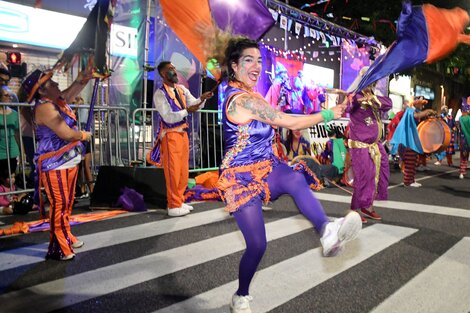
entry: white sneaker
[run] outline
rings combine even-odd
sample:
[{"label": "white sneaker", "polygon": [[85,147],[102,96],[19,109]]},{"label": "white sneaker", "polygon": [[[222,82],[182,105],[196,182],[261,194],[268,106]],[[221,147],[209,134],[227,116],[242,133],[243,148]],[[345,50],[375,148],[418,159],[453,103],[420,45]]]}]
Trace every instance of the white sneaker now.
[{"label": "white sneaker", "polygon": [[173,217],[177,217],[186,215],[190,213],[190,212],[187,208],[181,207],[177,208],[168,208],[168,215]]},{"label": "white sneaker", "polygon": [[459,175],[459,179],[464,179],[464,175],[462,173]]},{"label": "white sneaker", "polygon": [[244,296],[240,296],[236,294],[234,294],[231,301],[230,305],[230,309],[231,313],[249,313],[253,312],[251,311],[249,302],[253,300],[253,299],[250,295]]},{"label": "white sneaker", "polygon": [[84,244],[84,242],[79,240],[77,241],[76,242],[72,244],[72,248],[76,249],[77,248],[81,248]]},{"label": "white sneaker", "polygon": [[68,261],[74,259],[75,255],[76,254],[71,253],[73,254],[70,254],[66,256],[61,257],[60,260],[61,261]]},{"label": "white sneaker", "polygon": [[439,161],[437,161],[433,164],[437,166],[441,166],[443,164]]},{"label": "white sneaker", "polygon": [[262,211],[270,211],[274,208],[266,206],[262,206]]},{"label": "white sneaker", "polygon": [[185,208],[189,210],[189,211],[193,211],[194,210],[193,206],[189,205],[185,203],[183,203],[182,206],[182,208]]},{"label": "white sneaker", "polygon": [[403,185],[406,187],[411,187],[418,188],[422,186],[423,185],[417,182],[414,182],[409,185]]},{"label": "white sneaker", "polygon": [[360,216],[357,212],[353,211],[349,213],[343,218],[340,218],[328,223],[325,228],[323,235],[320,240],[323,247],[323,255],[326,257],[331,257],[336,255],[342,251],[345,242],[355,239],[358,235],[362,227],[362,221]]}]

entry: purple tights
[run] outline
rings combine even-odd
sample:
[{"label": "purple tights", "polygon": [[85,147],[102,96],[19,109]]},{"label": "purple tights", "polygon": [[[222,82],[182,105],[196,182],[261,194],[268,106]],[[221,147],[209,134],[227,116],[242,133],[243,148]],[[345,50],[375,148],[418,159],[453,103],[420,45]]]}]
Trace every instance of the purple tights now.
[{"label": "purple tights", "polygon": [[[262,203],[260,198],[254,198],[248,203],[233,214],[242,233],[246,242],[246,249],[241,259],[239,269],[239,287],[237,291],[238,295],[244,296],[249,294],[249,285],[264,254],[267,246],[265,227],[262,211]],[[274,166],[272,171],[267,178],[268,185],[271,193],[271,199],[274,200],[283,194],[288,194],[292,196],[297,206],[302,214],[315,225],[316,230],[320,233],[328,220],[319,201],[314,196],[302,173],[294,171],[286,164],[281,163]]]}]

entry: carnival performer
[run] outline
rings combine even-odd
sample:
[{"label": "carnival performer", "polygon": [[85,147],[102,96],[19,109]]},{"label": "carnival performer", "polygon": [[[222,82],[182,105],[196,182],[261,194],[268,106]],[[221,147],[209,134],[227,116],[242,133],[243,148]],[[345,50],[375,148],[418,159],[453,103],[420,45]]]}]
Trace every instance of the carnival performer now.
[{"label": "carnival performer", "polygon": [[460,161],[459,178],[464,180],[467,170],[467,165],[469,156],[470,148],[470,96],[462,99],[461,111],[461,115],[459,119],[458,125],[460,130]]},{"label": "carnival performer", "polygon": [[224,156],[220,168],[221,173],[217,186],[222,198],[226,203],[226,210],[233,215],[245,239],[246,249],[241,259],[239,269],[239,286],[230,303],[231,313],[249,313],[252,298],[249,294],[250,283],[264,254],[267,244],[265,228],[262,212],[262,203],[277,199],[281,194],[291,194],[301,213],[314,224],[316,230],[321,236],[324,256],[333,256],[339,253],[346,241],[354,239],[358,234],[362,226],[359,216],[355,211],[330,223],[320,203],[315,197],[302,173],[293,169],[273,156],[272,141],[274,134],[273,126],[295,129],[303,129],[321,122],[327,122],[340,116],[344,110],[343,105],[314,115],[292,116],[274,109],[270,105],[261,95],[253,91],[261,74],[262,60],[258,45],[255,41],[242,37],[228,39],[224,56],[219,54],[220,63],[227,67],[229,86],[226,91],[226,100],[223,106],[222,121],[225,141]]},{"label": "carnival performer", "polygon": [[[383,134],[383,124],[381,120],[382,114],[388,112],[392,107],[392,100],[388,97],[374,95],[375,82],[358,93],[353,95],[348,104],[346,111],[350,116],[348,140],[348,145],[354,177],[353,189],[353,194],[351,202],[351,210],[362,212],[362,223],[368,222],[364,217],[376,220],[382,220],[381,216],[373,210],[373,204],[374,200],[386,200],[388,196],[389,169],[388,156],[381,142]],[[368,68],[364,66],[356,80],[360,80]]]},{"label": "carnival performer", "polygon": [[400,155],[403,162],[403,183],[405,187],[421,187],[422,185],[415,181],[416,170],[419,156],[425,153],[424,152],[418,135],[417,124],[423,118],[436,114],[436,112],[431,109],[421,110],[428,101],[420,97],[415,97],[406,110],[398,125],[390,142],[392,147],[391,154],[394,155],[400,152]]},{"label": "carnival performer", "polygon": [[303,72],[299,71],[297,76],[294,81],[292,90],[291,94],[292,102],[292,106],[291,113],[298,114],[304,114],[305,112],[305,104],[303,100],[303,94],[305,87],[305,85],[303,81]]},{"label": "carnival performer", "polygon": [[441,106],[441,111],[440,118],[449,126],[450,132],[450,139],[448,147],[444,150],[435,154],[437,160],[434,164],[438,166],[442,165],[442,162],[445,156],[446,157],[448,166],[453,166],[453,162],[452,157],[455,153],[455,147],[454,149],[455,139],[455,122],[452,116],[451,112],[446,105]]},{"label": "carnival performer", "polygon": [[64,260],[72,260],[75,256],[74,249],[82,247],[84,243],[76,238],[71,232],[69,220],[74,202],[75,188],[79,164],[85,151],[84,142],[89,141],[91,137],[91,132],[78,131],[76,116],[67,103],[75,98],[86,85],[91,76],[91,67],[87,67],[67,89],[63,91],[59,90],[58,83],[51,79],[53,72],[47,71],[35,70],[24,79],[19,92],[22,102],[30,102],[34,101],[33,124],[36,128],[37,150],[35,155],[36,171],[36,195],[39,195],[40,210],[41,216],[45,215],[44,203],[41,194],[41,187],[44,187],[51,204],[49,211],[50,233],[50,241],[46,259]]},{"label": "carnival performer", "polygon": [[202,94],[200,98],[196,99],[187,88],[182,85],[178,84],[178,78],[175,66],[170,61],[162,61],[157,68],[159,73],[163,80],[163,85],[154,93],[154,106],[157,110],[155,126],[156,128],[155,143],[154,147],[147,156],[147,161],[152,164],[158,166],[162,166],[164,171],[166,188],[168,209],[167,208],[168,215],[174,217],[188,215],[193,209],[193,207],[184,203],[184,193],[188,185],[189,173],[189,141],[188,132],[189,126],[187,120],[188,114],[195,112],[204,106],[206,100],[213,96],[213,93],[209,91]]},{"label": "carnival performer", "polygon": [[266,101],[274,108],[283,112],[292,112],[292,94],[293,88],[291,87],[287,70],[279,61],[276,66],[276,76],[272,84],[268,90],[265,96]]}]

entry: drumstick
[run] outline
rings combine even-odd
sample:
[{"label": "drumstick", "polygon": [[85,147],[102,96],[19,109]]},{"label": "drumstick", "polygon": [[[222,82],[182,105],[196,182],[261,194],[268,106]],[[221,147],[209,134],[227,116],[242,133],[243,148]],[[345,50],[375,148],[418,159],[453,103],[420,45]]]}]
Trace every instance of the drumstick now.
[{"label": "drumstick", "polygon": [[353,195],[353,192],[350,191],[342,187],[335,182],[325,177],[323,178],[328,181],[330,183],[344,191],[352,195]]}]

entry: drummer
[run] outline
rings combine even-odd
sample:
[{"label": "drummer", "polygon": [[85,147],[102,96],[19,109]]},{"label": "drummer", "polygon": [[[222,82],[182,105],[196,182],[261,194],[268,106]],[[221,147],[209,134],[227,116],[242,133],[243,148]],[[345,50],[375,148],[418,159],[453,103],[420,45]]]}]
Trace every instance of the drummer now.
[{"label": "drummer", "polygon": [[392,147],[391,153],[396,154],[398,150],[403,161],[403,183],[405,187],[421,187],[422,185],[415,181],[416,170],[420,155],[424,155],[423,149],[418,137],[417,126],[420,120],[432,115],[436,115],[435,111],[431,109],[422,110],[424,106],[428,101],[421,97],[415,97],[406,110],[395,131],[390,143]]}]

